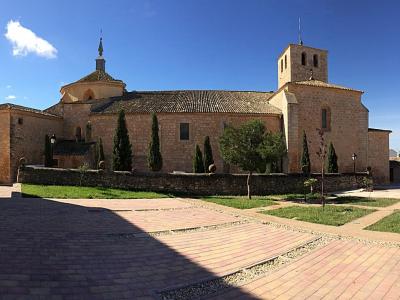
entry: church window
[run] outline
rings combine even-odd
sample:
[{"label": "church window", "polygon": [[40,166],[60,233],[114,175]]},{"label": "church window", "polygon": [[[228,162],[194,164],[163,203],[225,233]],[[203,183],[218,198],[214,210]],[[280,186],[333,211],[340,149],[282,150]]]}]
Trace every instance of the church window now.
[{"label": "church window", "polygon": [[319,65],[318,59],[318,55],[315,54],[313,57],[313,64],[315,68],[316,66],[316,69]]},{"label": "church window", "polygon": [[285,55],[284,60],[285,69],[287,69],[287,55]]},{"label": "church window", "polygon": [[78,127],[80,126],[76,127],[75,134],[76,141],[81,141],[82,139],[82,131],[80,127]]},{"label": "church window", "polygon": [[307,60],[306,54],[304,51],[301,55],[301,62],[304,67],[306,64],[306,58]]},{"label": "church window", "polygon": [[19,118],[18,119],[18,123],[19,125],[23,125],[23,118],[21,117]]},{"label": "church window", "polygon": [[326,130],[330,130],[330,110],[327,108],[323,108],[321,111],[321,125],[322,129]]},{"label": "church window", "polygon": [[281,59],[281,72],[283,72],[283,59]]},{"label": "church window", "polygon": [[180,123],[180,140],[189,140],[189,123]]}]

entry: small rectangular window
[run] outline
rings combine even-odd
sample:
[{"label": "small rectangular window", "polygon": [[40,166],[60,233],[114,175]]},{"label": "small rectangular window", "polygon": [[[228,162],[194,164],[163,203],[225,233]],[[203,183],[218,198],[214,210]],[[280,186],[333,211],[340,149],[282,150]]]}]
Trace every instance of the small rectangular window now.
[{"label": "small rectangular window", "polygon": [[180,123],[180,140],[189,140],[189,123]]},{"label": "small rectangular window", "polygon": [[283,72],[283,59],[281,59],[281,72]]},{"label": "small rectangular window", "polygon": [[322,109],[322,127],[323,129],[327,129],[327,109]]},{"label": "small rectangular window", "polygon": [[286,54],[284,58],[285,60],[284,61],[285,65],[285,69],[287,69],[287,56]]},{"label": "small rectangular window", "polygon": [[19,125],[23,125],[23,118],[18,118],[18,123]]}]

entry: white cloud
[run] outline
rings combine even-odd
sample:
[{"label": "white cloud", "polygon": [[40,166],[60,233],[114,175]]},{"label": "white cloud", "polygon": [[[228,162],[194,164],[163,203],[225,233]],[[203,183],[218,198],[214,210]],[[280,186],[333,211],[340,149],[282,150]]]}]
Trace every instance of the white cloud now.
[{"label": "white cloud", "polygon": [[9,95],[5,97],[5,100],[12,100],[16,99],[16,96],[14,95]]},{"label": "white cloud", "polygon": [[29,53],[34,53],[41,57],[50,58],[56,58],[57,54],[57,49],[47,41],[37,36],[34,32],[29,29],[22,26],[19,21],[10,20],[7,24],[6,29],[5,37],[10,41],[13,47],[13,56],[25,56]]}]

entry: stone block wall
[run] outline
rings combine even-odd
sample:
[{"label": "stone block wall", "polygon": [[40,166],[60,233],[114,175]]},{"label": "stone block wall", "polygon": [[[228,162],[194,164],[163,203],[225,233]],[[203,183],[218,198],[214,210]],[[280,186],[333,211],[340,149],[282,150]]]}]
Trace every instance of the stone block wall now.
[{"label": "stone block wall", "polygon": [[[223,172],[226,167],[220,155],[218,138],[223,132],[224,124],[236,126],[248,121],[256,119],[262,120],[269,131],[275,132],[280,131],[280,116],[276,115],[212,113],[157,113],[159,124],[160,147],[163,158],[163,172],[181,171],[192,172],[192,161],[196,144],[198,144],[203,151],[204,138],[208,135],[212,146],[214,160],[217,167],[217,173]],[[126,114],[127,125],[129,134],[133,149],[133,169],[140,171],[148,171],[147,162],[148,147],[151,134],[151,114]],[[100,137],[102,137],[107,167],[110,167],[111,158],[113,143],[113,138],[117,122],[117,115],[91,115],[90,119],[92,126],[92,136],[95,141]],[[189,123],[189,140],[180,140],[180,123]],[[230,171],[237,172],[237,168],[231,167]]]},{"label": "stone block wall", "polygon": [[326,130],[324,136],[328,148],[331,141],[334,145],[338,158],[339,173],[348,173],[353,172],[353,167],[352,154],[356,152],[357,156],[356,170],[359,172],[365,172],[368,165],[368,111],[361,102],[361,93],[356,91],[327,88],[289,84],[288,91],[294,93],[298,102],[298,125],[293,128],[298,130],[298,136],[296,148],[293,152],[295,157],[290,157],[290,160],[298,162],[296,170],[292,170],[292,172],[300,172],[300,159],[302,151],[302,141],[303,131],[307,133],[312,172],[320,172],[321,168],[321,163],[319,158],[316,154],[319,148],[320,140],[316,128],[322,128],[322,109],[325,108],[329,110],[330,127]]},{"label": "stone block wall", "polygon": [[25,157],[27,162],[31,164],[43,164],[45,137],[46,133],[50,136],[54,133],[59,138],[62,134],[62,128],[63,124],[61,118],[34,113],[16,110],[11,110],[10,115],[10,153],[10,175],[12,183],[16,180],[19,161],[20,157]]},{"label": "stone block wall", "polygon": [[368,163],[371,168],[374,179],[377,183],[384,184],[388,184],[390,180],[389,175],[390,170],[389,163],[389,131],[371,129],[368,133]]},{"label": "stone block wall", "polygon": [[[84,174],[82,182],[84,186],[101,186],[135,190],[179,193],[193,195],[247,195],[247,187],[246,183],[247,177],[245,174],[186,174],[152,173],[110,172],[91,170]],[[303,183],[305,179],[301,174],[278,174],[276,175],[254,175],[252,179],[252,194],[257,195],[294,193],[304,193]],[[19,171],[19,182],[24,183],[59,185],[79,185],[81,173],[77,170],[72,170],[27,166]],[[366,174],[360,173],[355,175],[351,174],[330,174],[326,175],[325,186],[325,190],[329,192],[352,189],[361,187]],[[319,174],[313,177],[320,179]]]},{"label": "stone block wall", "polygon": [[10,113],[8,110],[0,111],[0,184],[10,183],[10,126]]}]

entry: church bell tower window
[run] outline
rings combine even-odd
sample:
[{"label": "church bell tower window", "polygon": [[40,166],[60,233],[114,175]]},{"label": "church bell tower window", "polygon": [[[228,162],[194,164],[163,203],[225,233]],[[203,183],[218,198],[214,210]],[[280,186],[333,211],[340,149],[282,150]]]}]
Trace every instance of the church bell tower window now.
[{"label": "church bell tower window", "polygon": [[318,68],[319,64],[318,59],[318,55],[315,54],[313,57],[313,63],[314,67]]},{"label": "church bell tower window", "polygon": [[303,66],[306,66],[306,63],[307,57],[305,52],[302,52],[301,57],[301,62]]}]

